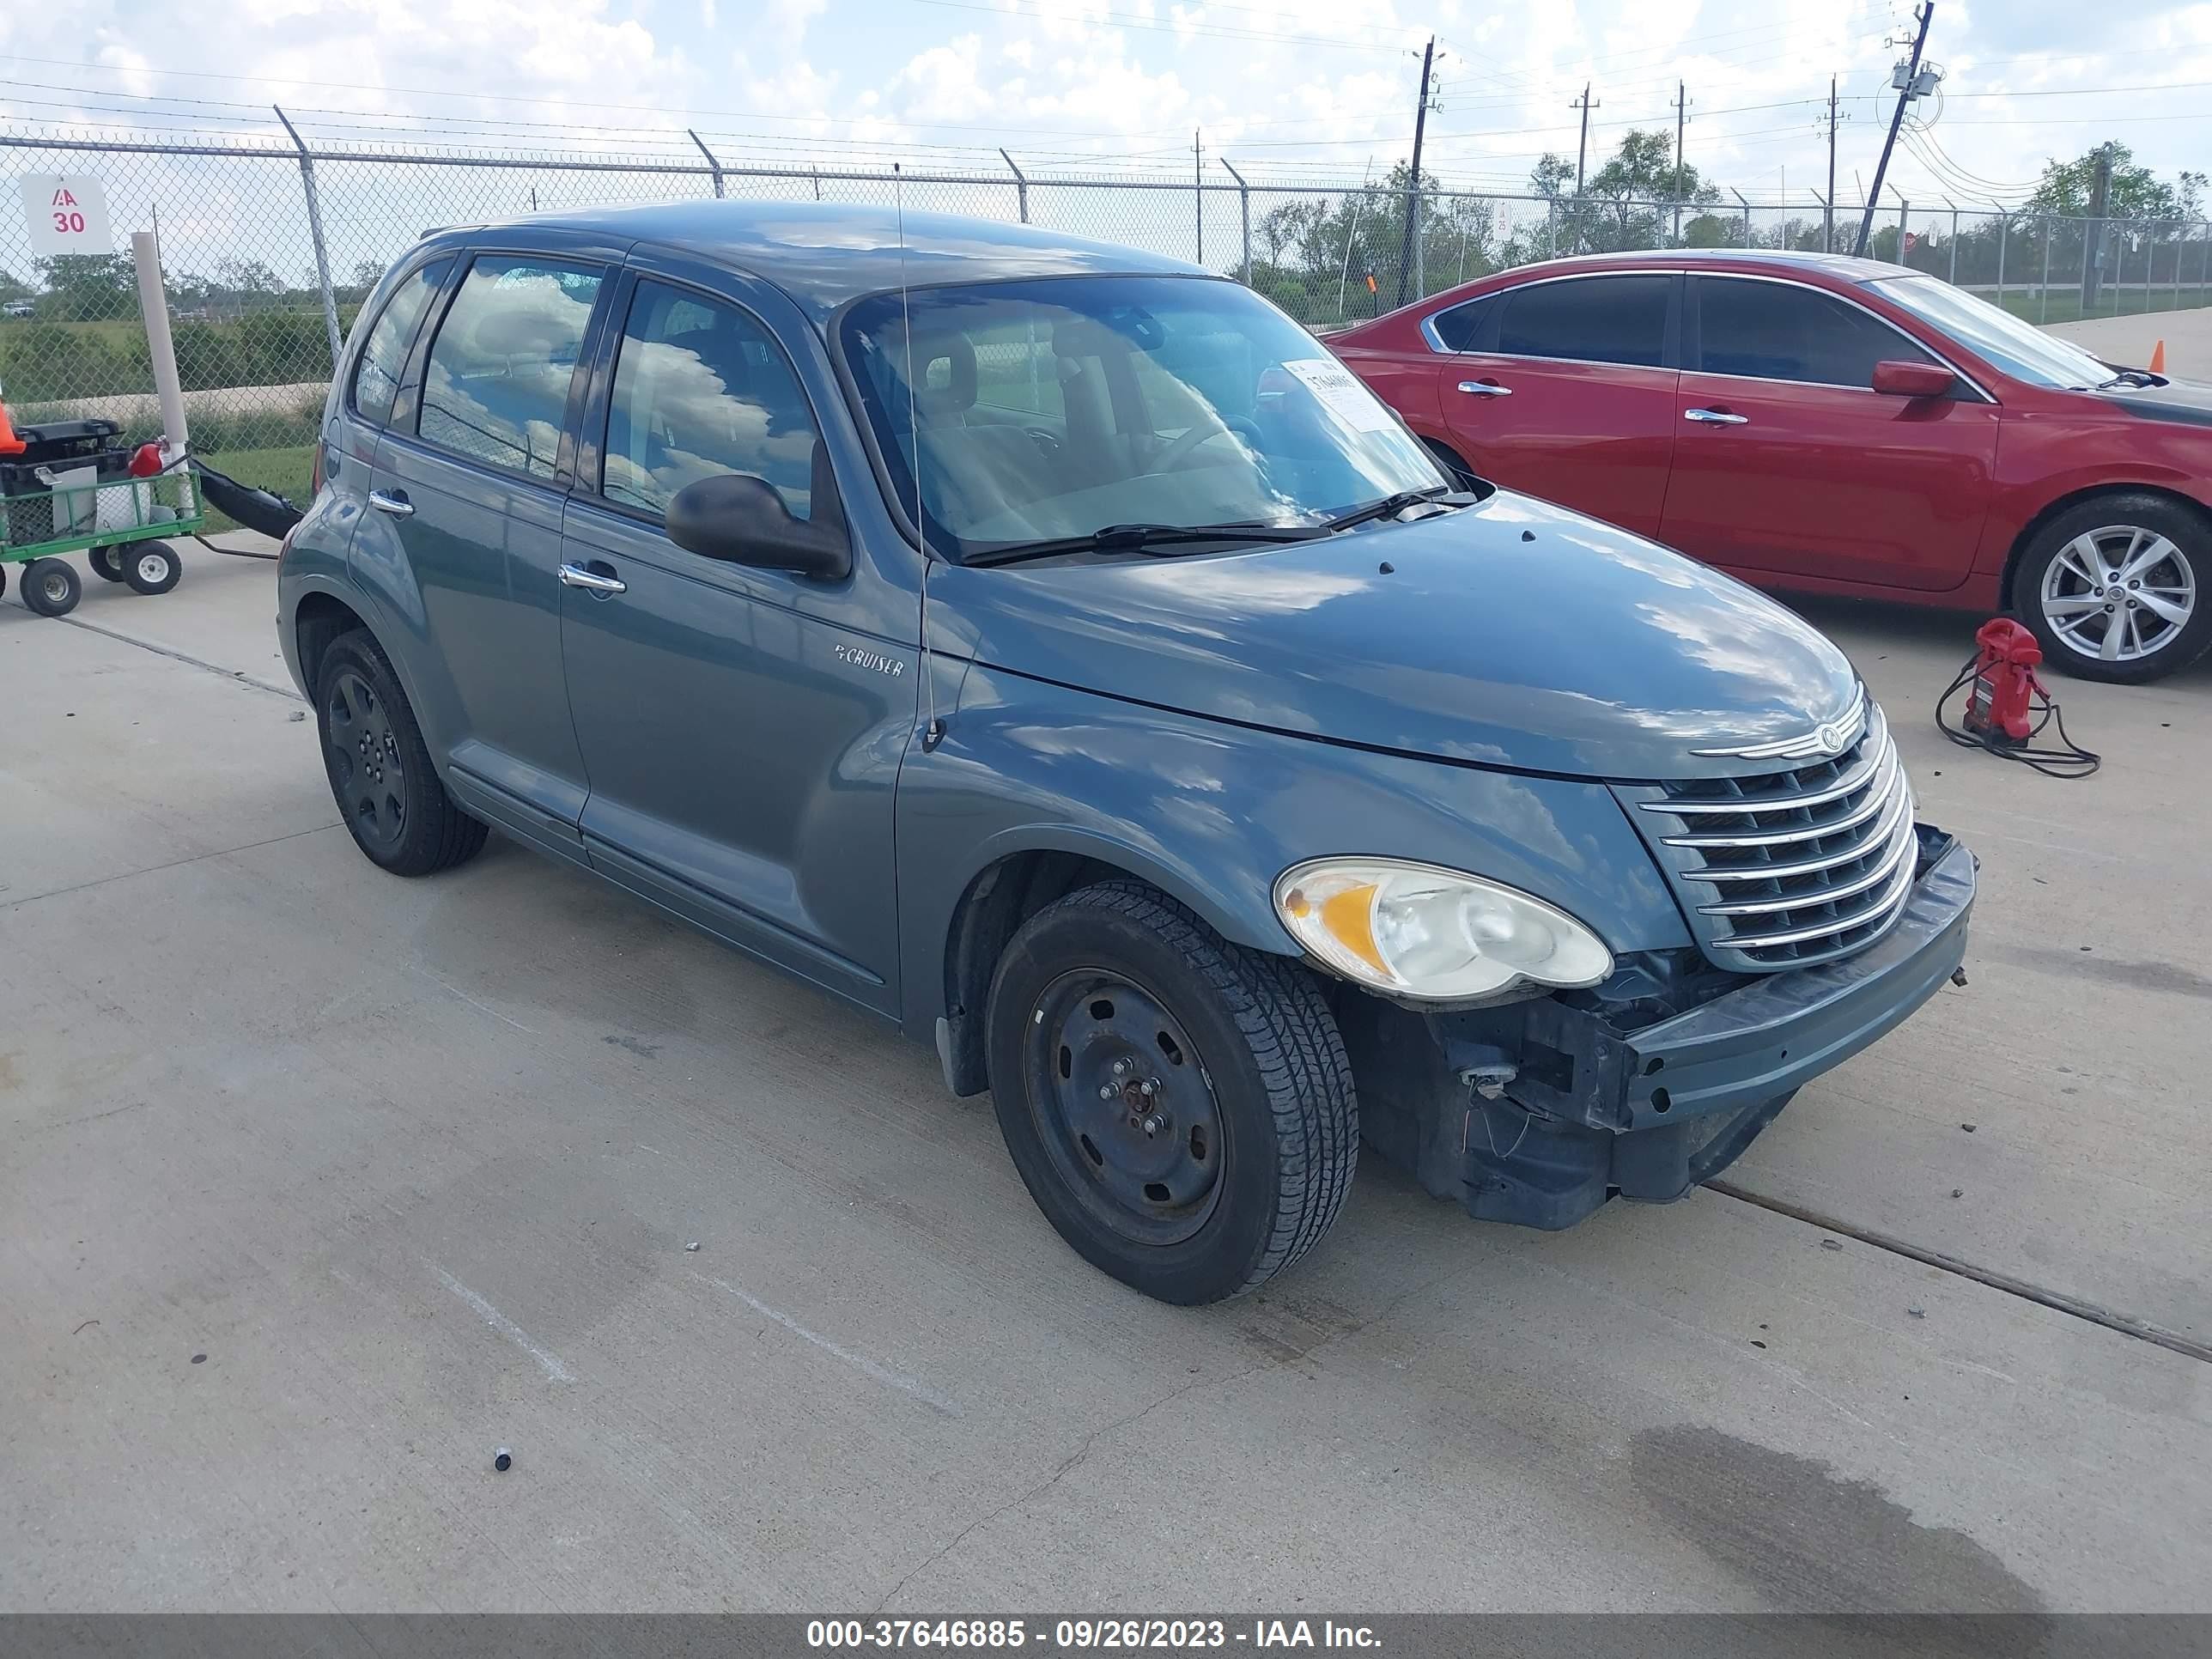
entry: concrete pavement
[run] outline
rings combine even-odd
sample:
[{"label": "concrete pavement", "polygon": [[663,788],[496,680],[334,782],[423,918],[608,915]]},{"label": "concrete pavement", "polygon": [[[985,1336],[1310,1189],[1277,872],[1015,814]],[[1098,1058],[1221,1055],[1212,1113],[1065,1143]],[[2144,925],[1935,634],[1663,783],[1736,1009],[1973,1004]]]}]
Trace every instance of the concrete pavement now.
[{"label": "concrete pavement", "polygon": [[2212,1232],[2202,1197],[2211,879],[2201,860],[2212,665],[2147,690],[2059,684],[2075,734],[2109,757],[2096,781],[2061,784],[1941,744],[1928,705],[1969,647],[1971,619],[1831,604],[1811,613],[1856,656],[1899,729],[1927,816],[1967,836],[1985,860],[1970,984],[1799,1098],[1734,1173],[1754,1202],[1706,1193],[1547,1236],[1474,1224],[1370,1162],[1331,1239],[1261,1296],[1208,1310],[1170,1310],[1123,1291],[1064,1249],[1012,1176],[986,1102],[946,1098],[928,1052],[497,838],[474,865],[416,884],[375,872],[334,823],[313,735],[273,654],[270,567],[191,554],[179,590],[153,600],[94,581],[71,627],[0,606],[0,1393],[9,1402],[0,1608],[470,1609],[1178,1607],[2203,1609],[2212,1606],[2212,1365],[1863,1241],[1888,1237],[2165,1330],[2183,1345],[2212,1343]]},{"label": "concrete pavement", "polygon": [[2051,327],[2050,331],[2080,343],[2106,361],[2146,368],[2159,341],[2166,343],[2166,371],[2177,377],[2199,380],[2212,379],[2212,307],[2093,319]]}]

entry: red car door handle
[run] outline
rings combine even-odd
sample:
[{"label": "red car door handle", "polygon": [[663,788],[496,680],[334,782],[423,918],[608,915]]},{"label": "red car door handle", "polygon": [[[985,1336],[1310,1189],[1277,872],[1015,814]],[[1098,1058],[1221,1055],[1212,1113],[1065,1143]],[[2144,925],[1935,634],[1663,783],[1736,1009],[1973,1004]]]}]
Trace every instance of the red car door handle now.
[{"label": "red car door handle", "polygon": [[1713,425],[1736,426],[1748,423],[1748,417],[1722,410],[1707,408],[1693,408],[1685,411],[1684,418],[1693,422]]},{"label": "red car door handle", "polygon": [[1511,389],[1489,380],[1469,380],[1458,383],[1457,390],[1462,393],[1486,398],[1511,396]]}]

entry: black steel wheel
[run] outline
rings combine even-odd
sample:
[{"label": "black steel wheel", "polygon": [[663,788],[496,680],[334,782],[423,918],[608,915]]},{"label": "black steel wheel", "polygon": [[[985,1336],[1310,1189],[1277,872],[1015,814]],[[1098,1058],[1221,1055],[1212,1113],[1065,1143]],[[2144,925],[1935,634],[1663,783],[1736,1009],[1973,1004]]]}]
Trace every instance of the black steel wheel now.
[{"label": "black steel wheel", "polygon": [[1100,1225],[1137,1244],[1176,1243],[1200,1231],[1218,1201],[1223,1145],[1220,1110],[1194,1043],[1155,994],[1116,973],[1079,969],[1048,986],[1028,1026],[1024,1069],[1040,1140],[1061,1178]]},{"label": "black steel wheel", "polygon": [[44,557],[29,562],[21,576],[21,598],[27,609],[45,617],[62,617],[75,608],[82,594],[81,582],[73,566],[58,557]]},{"label": "black steel wheel", "polygon": [[176,586],[181,574],[181,563],[174,550],[164,542],[149,540],[112,549],[121,566],[123,579],[133,591],[144,595],[163,594]]},{"label": "black steel wheel", "polygon": [[994,1104],[1013,1161],[1040,1208],[1073,1248],[1103,1271],[1150,1296],[1176,1304],[1207,1304],[1253,1288],[1297,1260],[1324,1235],[1346,1195],[1357,1154],[1357,1106],[1350,1069],[1334,1022],[1310,970],[1289,959],[1231,945],[1174,899],[1139,883],[1116,880],[1072,892],[1024,921],[1000,957],[989,999],[987,1040]]},{"label": "black steel wheel", "polygon": [[398,678],[371,634],[357,629],[334,641],[318,665],[316,711],[325,767],[333,797],[356,844],[366,855],[386,870],[407,876],[428,874],[462,862],[482,848],[486,825],[460,811],[445,791]]},{"label": "black steel wheel", "polygon": [[93,547],[88,553],[88,563],[94,574],[110,582],[120,584],[125,580],[125,574],[119,558],[122,550],[115,545]]}]

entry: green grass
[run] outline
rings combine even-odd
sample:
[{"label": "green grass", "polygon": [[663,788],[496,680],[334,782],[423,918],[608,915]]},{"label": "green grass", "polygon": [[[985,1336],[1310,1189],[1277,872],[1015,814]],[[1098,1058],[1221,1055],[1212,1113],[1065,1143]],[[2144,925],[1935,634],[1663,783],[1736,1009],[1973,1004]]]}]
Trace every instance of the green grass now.
[{"label": "green grass", "polygon": [[[2148,296],[2139,289],[2119,292],[2106,289],[2095,310],[2084,312],[2078,291],[2052,291],[2046,296],[2039,293],[2008,290],[2002,300],[2004,308],[2029,323],[2056,325],[2081,320],[2086,317],[2106,317],[2201,308],[2212,302],[2212,292],[2185,283],[2180,291],[2179,306],[2172,289],[2153,290]],[[1978,289],[1983,298],[1994,301],[1996,296],[1992,289]]]},{"label": "green grass", "polygon": [[[313,446],[307,444],[277,448],[205,453],[201,457],[208,465],[244,483],[275,492],[303,508],[309,502]],[[210,508],[206,533],[211,534],[237,527],[230,519]]]}]

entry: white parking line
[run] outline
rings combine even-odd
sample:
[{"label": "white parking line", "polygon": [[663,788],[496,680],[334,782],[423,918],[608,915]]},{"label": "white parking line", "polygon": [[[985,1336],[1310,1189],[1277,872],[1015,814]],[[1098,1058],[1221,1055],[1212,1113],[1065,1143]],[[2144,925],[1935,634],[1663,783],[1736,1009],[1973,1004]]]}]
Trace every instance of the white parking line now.
[{"label": "white parking line", "polygon": [[691,1278],[724,1291],[805,1340],[817,1346],[878,1382],[906,1394],[945,1415],[956,1418],[961,1414],[957,1406],[917,1379],[890,1369],[815,1332],[733,1283],[694,1273]]}]

